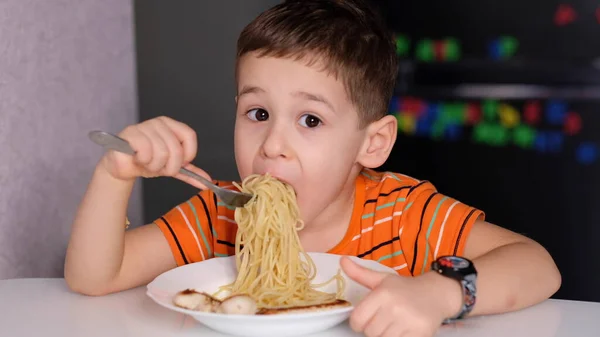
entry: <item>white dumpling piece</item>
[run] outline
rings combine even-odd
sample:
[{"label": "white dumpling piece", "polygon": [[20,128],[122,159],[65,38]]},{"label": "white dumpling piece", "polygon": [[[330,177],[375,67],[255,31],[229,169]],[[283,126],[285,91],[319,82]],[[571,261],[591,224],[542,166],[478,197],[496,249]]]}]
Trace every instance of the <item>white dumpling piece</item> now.
[{"label": "white dumpling piece", "polygon": [[223,300],[217,309],[218,313],[230,314],[234,314],[251,315],[256,314],[258,310],[258,306],[256,302],[252,297],[245,295],[233,295]]},{"label": "white dumpling piece", "polygon": [[185,309],[203,312],[216,312],[216,310],[220,304],[220,301],[205,293],[195,291],[195,290],[188,289],[178,293],[174,299],[174,304],[177,306]]}]

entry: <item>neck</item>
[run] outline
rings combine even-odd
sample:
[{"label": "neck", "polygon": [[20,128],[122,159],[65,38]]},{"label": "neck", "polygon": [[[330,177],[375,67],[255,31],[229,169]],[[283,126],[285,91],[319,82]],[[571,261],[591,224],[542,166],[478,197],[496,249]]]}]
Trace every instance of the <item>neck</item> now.
[{"label": "neck", "polygon": [[309,223],[305,223],[304,227],[299,233],[300,240],[307,251],[319,251],[324,252],[336,246],[343,238],[350,224],[354,208],[356,178],[356,174],[351,174],[348,181],[344,185],[337,198],[331,203],[314,219]]},{"label": "neck", "polygon": [[[333,228],[337,228],[341,226],[346,227],[350,222],[353,211],[355,190],[354,182],[350,186],[346,186],[340,194],[338,198],[323,210],[314,220],[307,224],[305,226],[302,232],[309,233],[317,233],[327,231]],[[337,219],[334,221],[331,219]]]}]

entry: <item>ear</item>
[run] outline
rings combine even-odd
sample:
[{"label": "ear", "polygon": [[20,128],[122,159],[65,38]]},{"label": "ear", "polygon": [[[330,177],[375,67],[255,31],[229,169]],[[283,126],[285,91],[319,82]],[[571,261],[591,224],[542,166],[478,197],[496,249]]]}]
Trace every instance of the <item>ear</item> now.
[{"label": "ear", "polygon": [[235,98],[236,106],[238,102],[238,95],[236,95]]},{"label": "ear", "polygon": [[397,135],[397,120],[395,116],[391,115],[386,115],[386,116],[370,124],[367,128],[365,139],[357,160],[360,165],[367,168],[375,168],[383,165],[389,156],[395,143]]}]

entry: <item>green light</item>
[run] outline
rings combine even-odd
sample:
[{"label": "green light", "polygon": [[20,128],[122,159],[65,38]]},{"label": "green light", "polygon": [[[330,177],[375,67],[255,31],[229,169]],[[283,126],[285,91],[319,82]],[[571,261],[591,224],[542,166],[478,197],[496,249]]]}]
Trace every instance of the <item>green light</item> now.
[{"label": "green light", "polygon": [[407,56],[408,53],[410,48],[410,42],[408,38],[403,35],[398,35],[395,40],[396,44],[396,54],[399,56]]},{"label": "green light", "polygon": [[455,124],[464,124],[466,121],[467,114],[466,113],[467,109],[467,105],[464,103],[453,103],[448,105],[450,123]]},{"label": "green light", "polygon": [[487,121],[495,121],[498,113],[498,102],[494,100],[486,100],[483,102],[483,106],[482,108],[484,119]]},{"label": "green light", "polygon": [[504,59],[510,58],[511,57],[516,53],[519,43],[517,39],[511,36],[502,36],[500,42],[500,47],[501,53],[500,53]]},{"label": "green light", "polygon": [[461,51],[460,46],[457,40],[453,38],[450,38],[446,40],[445,45],[445,52],[446,60],[451,61],[456,61],[460,59],[461,55]]},{"label": "green light", "polygon": [[396,113],[394,114],[397,120],[397,124],[398,130],[403,130],[404,126],[404,117],[403,119],[400,113]]},{"label": "green light", "polygon": [[482,143],[486,144],[489,137],[490,132],[489,130],[490,128],[488,123],[479,123],[474,127],[472,137],[473,135],[473,141],[477,143]]},{"label": "green light", "polygon": [[532,148],[535,140],[536,135],[536,131],[532,128],[528,126],[524,125],[520,125],[514,129],[513,140],[516,145],[522,148],[526,148],[527,149]]},{"label": "green light", "polygon": [[418,42],[416,49],[416,56],[419,61],[426,62],[430,62],[434,60],[435,55],[433,42],[429,39],[425,39]]},{"label": "green light", "polygon": [[507,129],[502,126],[498,124],[485,122],[479,124],[474,127],[473,134],[473,140],[477,143],[481,143],[486,144],[492,146],[504,146],[508,144],[509,138],[509,133]]},{"label": "green light", "polygon": [[432,139],[436,140],[440,140],[442,137],[444,133],[445,125],[446,125],[442,120],[438,119],[433,125],[431,131],[431,135]]},{"label": "green light", "polygon": [[492,145],[499,146],[506,146],[508,143],[510,139],[510,135],[507,128],[504,127],[500,125],[495,125],[493,135]]}]

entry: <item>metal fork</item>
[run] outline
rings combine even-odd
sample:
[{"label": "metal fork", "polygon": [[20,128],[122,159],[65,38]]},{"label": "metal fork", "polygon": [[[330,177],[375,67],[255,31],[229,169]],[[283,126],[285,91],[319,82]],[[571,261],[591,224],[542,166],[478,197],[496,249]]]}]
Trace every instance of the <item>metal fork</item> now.
[{"label": "metal fork", "polygon": [[[235,207],[242,207],[252,198],[251,194],[244,193],[225,189],[215,185],[207,179],[193,172],[182,167],[179,172],[199,181],[215,193],[216,196],[225,204]],[[101,131],[91,131],[88,135],[91,140],[97,144],[102,146],[106,149],[110,149],[130,155],[134,155],[136,153],[127,141],[117,136],[107,132]]]}]

